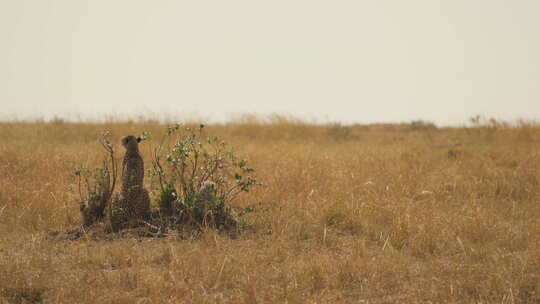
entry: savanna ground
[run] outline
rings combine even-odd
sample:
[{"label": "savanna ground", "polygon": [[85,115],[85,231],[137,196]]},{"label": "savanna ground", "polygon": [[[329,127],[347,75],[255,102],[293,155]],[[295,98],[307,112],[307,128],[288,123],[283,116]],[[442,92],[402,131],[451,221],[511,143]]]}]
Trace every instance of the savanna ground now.
[{"label": "savanna ground", "polygon": [[[313,125],[288,119],[275,119],[271,123],[252,120],[232,124],[208,126],[206,132],[226,139],[239,155],[248,159],[259,180],[266,184],[237,198],[237,206],[259,206],[243,218],[250,227],[235,238],[208,230],[195,239],[129,237],[108,239],[81,238],[75,241],[50,239],[51,232],[68,230],[81,224],[74,169],[82,164],[98,165],[104,155],[97,141],[100,131],[111,130],[116,144],[122,136],[148,131],[156,135],[162,134],[165,126],[151,121],[100,124],[55,122],[0,123],[0,302],[15,303],[540,303],[540,125],[522,123],[511,126],[493,121],[467,128],[435,128],[421,122],[398,125]],[[141,151],[148,164],[155,139],[141,143]]]}]

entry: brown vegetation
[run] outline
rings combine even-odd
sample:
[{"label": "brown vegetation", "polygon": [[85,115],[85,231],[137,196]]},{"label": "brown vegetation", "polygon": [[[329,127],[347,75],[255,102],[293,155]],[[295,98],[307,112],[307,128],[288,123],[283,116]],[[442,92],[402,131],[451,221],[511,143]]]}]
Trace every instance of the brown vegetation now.
[{"label": "brown vegetation", "polygon": [[[101,131],[110,130],[116,142],[124,135],[149,131],[159,135],[165,127],[154,122],[93,124],[57,122],[49,123],[0,123],[0,302],[27,303],[415,303],[423,302],[464,303],[540,303],[540,125],[522,123],[512,126],[495,122],[468,128],[438,128],[421,123],[397,125],[312,125],[293,120],[277,119],[267,122],[249,119],[240,123],[208,126],[208,133],[224,138],[256,169],[257,177],[267,186],[255,188],[235,201],[239,207],[256,206],[255,211],[243,217],[250,227],[234,239],[211,230],[204,231],[197,239],[120,237],[101,238],[86,234],[76,241],[60,241],[49,237],[52,231],[65,231],[81,224],[76,181],[73,170],[81,164],[99,165],[103,155],[97,139]],[[139,145],[146,162],[150,162],[152,140]]]}]

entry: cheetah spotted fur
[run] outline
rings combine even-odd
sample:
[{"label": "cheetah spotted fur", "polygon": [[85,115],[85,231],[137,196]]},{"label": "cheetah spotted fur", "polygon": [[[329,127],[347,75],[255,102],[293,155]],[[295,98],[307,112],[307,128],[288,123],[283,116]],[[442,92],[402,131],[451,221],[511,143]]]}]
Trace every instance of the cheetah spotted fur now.
[{"label": "cheetah spotted fur", "polygon": [[144,173],[144,162],[139,152],[138,145],[141,139],[133,136],[127,136],[122,139],[122,144],[126,150],[123,160],[122,167],[122,188],[119,196],[117,195],[113,202],[113,209],[130,218],[136,218],[140,219],[145,217],[148,213],[150,208],[150,200],[147,190],[143,187]]}]

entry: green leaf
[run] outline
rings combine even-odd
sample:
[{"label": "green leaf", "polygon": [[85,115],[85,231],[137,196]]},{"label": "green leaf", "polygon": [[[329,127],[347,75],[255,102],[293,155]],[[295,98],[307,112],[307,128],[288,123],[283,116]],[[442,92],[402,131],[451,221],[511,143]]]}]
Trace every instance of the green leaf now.
[{"label": "green leaf", "polygon": [[247,165],[247,161],[245,160],[241,160],[238,164],[239,167],[242,168],[246,166]]}]

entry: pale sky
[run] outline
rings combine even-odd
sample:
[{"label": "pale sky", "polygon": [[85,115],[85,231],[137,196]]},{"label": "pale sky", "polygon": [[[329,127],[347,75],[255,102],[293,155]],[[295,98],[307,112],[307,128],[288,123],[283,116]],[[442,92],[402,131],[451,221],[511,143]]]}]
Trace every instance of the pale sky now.
[{"label": "pale sky", "polygon": [[323,121],[360,122],[400,122],[421,118],[441,125],[463,123],[476,114],[507,120],[523,119],[540,121],[540,0],[530,0],[225,0],[168,1],[160,0],[0,0],[0,120],[61,117],[72,118],[94,118],[106,115],[196,115],[220,121],[238,113],[279,113]]}]

